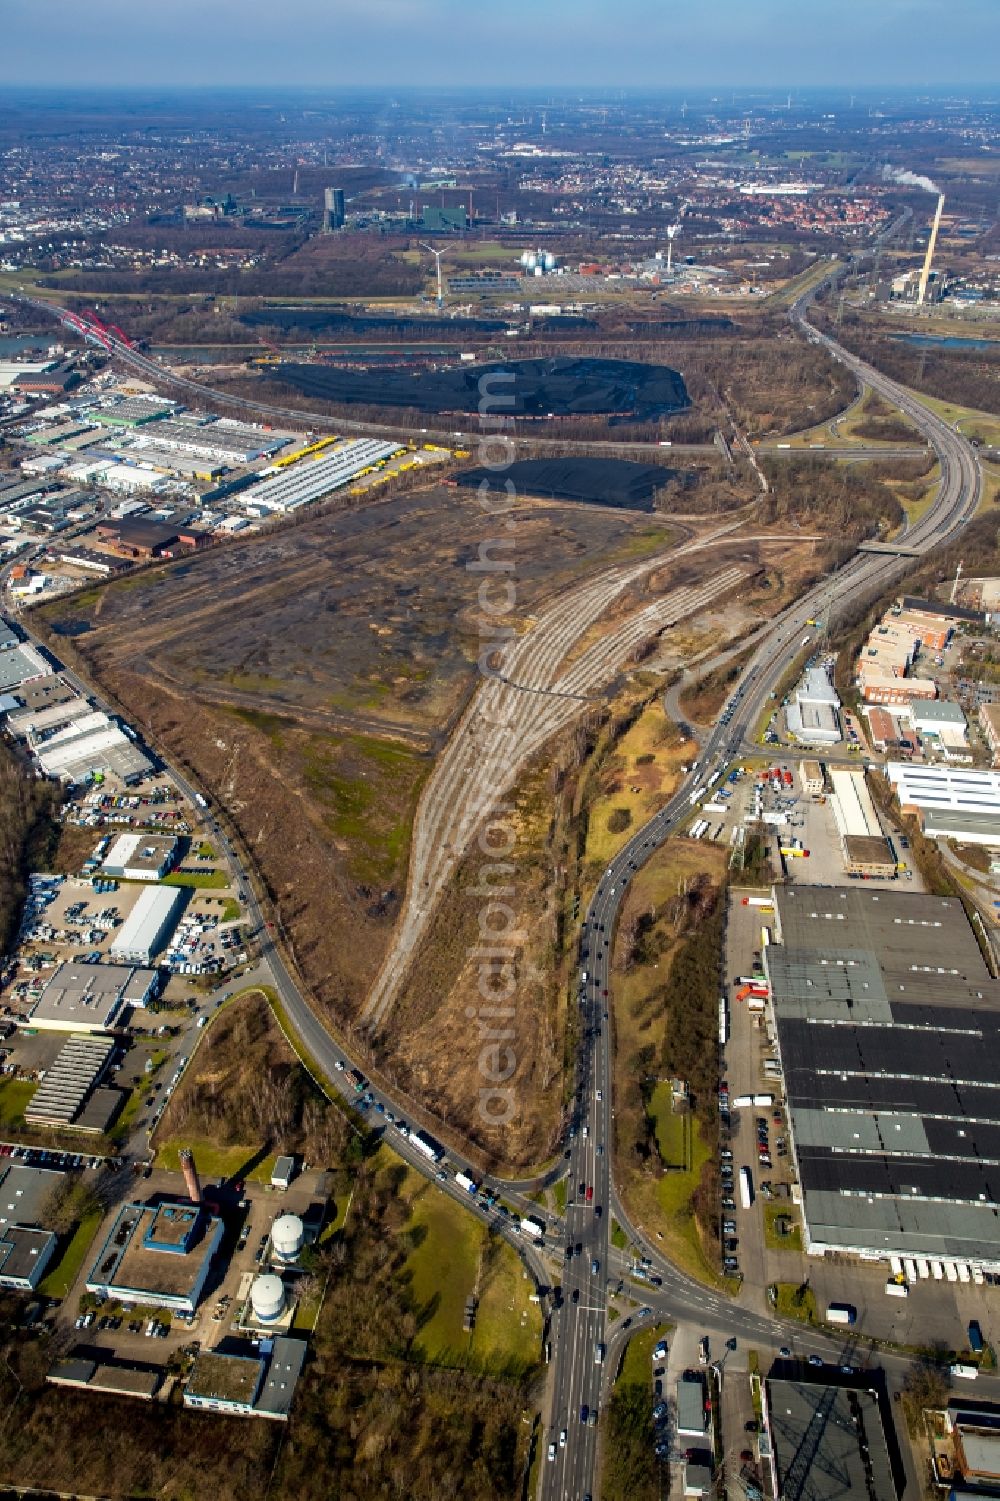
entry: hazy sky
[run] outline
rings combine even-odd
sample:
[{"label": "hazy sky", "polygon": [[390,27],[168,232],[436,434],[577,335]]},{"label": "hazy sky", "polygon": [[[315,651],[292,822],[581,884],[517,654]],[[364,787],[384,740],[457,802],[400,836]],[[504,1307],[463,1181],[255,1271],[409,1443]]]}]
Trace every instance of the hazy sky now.
[{"label": "hazy sky", "polygon": [[687,87],[766,84],[929,85],[1000,82],[1000,0],[352,0],[88,0],[0,0],[0,81],[9,84],[140,84],[353,85],[586,85]]}]

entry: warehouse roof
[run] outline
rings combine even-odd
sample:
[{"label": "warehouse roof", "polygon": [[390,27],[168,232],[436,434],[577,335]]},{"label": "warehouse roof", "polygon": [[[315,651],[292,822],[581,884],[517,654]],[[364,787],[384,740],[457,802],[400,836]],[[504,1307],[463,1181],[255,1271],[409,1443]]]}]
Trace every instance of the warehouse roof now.
[{"label": "warehouse roof", "polygon": [[0,1234],[0,1281],[26,1281],[35,1286],[35,1279],[51,1256],[55,1248],[57,1237],[51,1230],[24,1227],[19,1225],[9,1225]]},{"label": "warehouse roof", "polygon": [[178,917],[183,895],[181,888],[168,886],[153,886],[143,890],[134,907],[110,945],[110,953],[116,957],[151,956],[164,947]]},{"label": "warehouse roof", "polygon": [[0,692],[18,687],[21,683],[53,674],[53,668],[36,648],[29,643],[19,643],[19,645],[0,651]]},{"label": "warehouse roof", "polygon": [[25,1165],[8,1163],[0,1173],[0,1231],[12,1224],[43,1226],[49,1202],[53,1192],[65,1179],[65,1175],[57,1171]]},{"label": "warehouse roof", "polygon": [[911,706],[911,716],[915,722],[931,723],[962,726],[966,725],[966,715],[959,704],[948,700],[939,699],[918,702]]},{"label": "warehouse roof", "polygon": [[764,952],[804,1203],[809,1246],[950,1257],[993,1263],[998,1258],[1000,1227],[1000,983],[991,978],[959,901],[911,893],[812,887],[777,891],[776,940]]},{"label": "warehouse roof", "polygon": [[99,1030],[113,1025],[121,1006],[131,1003],[142,1004],[155,977],[151,971],[120,965],[64,962],[57,967],[28,1017],[33,1026],[67,1029]]},{"label": "warehouse roof", "polygon": [[90,1035],[70,1037],[63,1045],[25,1109],[25,1121],[36,1124],[69,1124],[75,1121],[108,1064],[114,1051],[114,1039]]}]

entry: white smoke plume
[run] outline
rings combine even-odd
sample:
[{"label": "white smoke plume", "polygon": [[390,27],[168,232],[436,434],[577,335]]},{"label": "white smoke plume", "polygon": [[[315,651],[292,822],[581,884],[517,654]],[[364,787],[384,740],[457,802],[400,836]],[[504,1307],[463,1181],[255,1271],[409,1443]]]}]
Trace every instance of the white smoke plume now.
[{"label": "white smoke plume", "polygon": [[895,168],[887,163],[882,170],[883,179],[903,185],[919,188],[929,193],[940,196],[940,189],[931,179],[925,176],[916,174],[908,170]]}]

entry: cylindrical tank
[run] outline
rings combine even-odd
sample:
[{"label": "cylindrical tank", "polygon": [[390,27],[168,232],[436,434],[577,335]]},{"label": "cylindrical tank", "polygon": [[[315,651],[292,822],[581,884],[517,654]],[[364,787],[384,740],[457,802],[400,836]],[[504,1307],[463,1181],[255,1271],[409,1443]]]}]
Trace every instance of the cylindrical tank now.
[{"label": "cylindrical tank", "polygon": [[304,1241],[304,1229],[302,1220],[296,1214],[288,1213],[280,1216],[273,1224],[271,1235],[271,1244],[274,1255],[283,1260],[294,1260],[301,1249]]},{"label": "cylindrical tank", "polygon": [[256,1277],[251,1288],[251,1302],[255,1318],[262,1323],[278,1319],[283,1312],[285,1299],[284,1286],[280,1277],[274,1274],[269,1273]]},{"label": "cylindrical tank", "polygon": [[196,1205],[201,1203],[201,1194],[200,1185],[191,1150],[184,1147],[179,1154],[179,1160],[191,1202]]},{"label": "cylindrical tank", "polygon": [[542,261],[543,267],[546,272],[552,271],[556,265],[556,257],[552,252],[546,251],[542,257]]}]

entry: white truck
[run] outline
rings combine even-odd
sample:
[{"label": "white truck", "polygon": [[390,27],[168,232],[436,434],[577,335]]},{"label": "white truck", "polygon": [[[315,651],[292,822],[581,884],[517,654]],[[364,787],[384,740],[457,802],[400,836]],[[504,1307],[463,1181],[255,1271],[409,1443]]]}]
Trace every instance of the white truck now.
[{"label": "white truck", "polygon": [[526,1216],[521,1219],[521,1228],[522,1232],[537,1241],[543,1240],[545,1233],[545,1224],[533,1216]]},{"label": "white truck", "polygon": [[886,1295],[902,1298],[908,1297],[908,1288],[907,1283],[890,1279],[885,1283],[885,1291]]},{"label": "white truck", "polygon": [[744,1209],[749,1209],[752,1205],[754,1198],[754,1192],[752,1175],[749,1167],[743,1166],[740,1170],[740,1190],[741,1202]]},{"label": "white truck", "polygon": [[827,1322],[832,1324],[852,1326],[856,1321],[857,1316],[856,1309],[851,1305],[844,1303],[831,1303],[827,1305],[825,1317]]},{"label": "white truck", "polygon": [[478,1184],[470,1176],[460,1170],[456,1175],[455,1180],[459,1187],[470,1194],[476,1194],[478,1191]]}]

